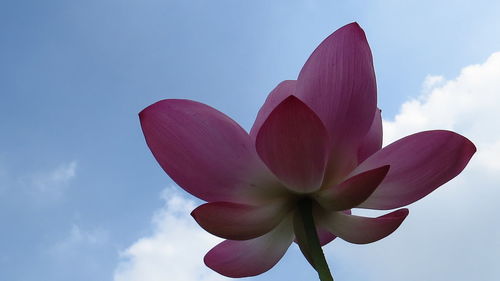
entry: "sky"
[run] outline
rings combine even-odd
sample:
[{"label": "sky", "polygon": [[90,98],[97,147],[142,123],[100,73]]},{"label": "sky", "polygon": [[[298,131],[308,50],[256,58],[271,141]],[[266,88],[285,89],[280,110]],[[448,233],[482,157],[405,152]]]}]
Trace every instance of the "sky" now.
[{"label": "sky", "polygon": [[[227,114],[248,130],[269,91],[282,80],[295,78],[308,56],[324,38],[343,25],[356,20],[364,29],[373,52],[378,88],[378,105],[383,111],[385,144],[412,133],[429,129],[450,129],[465,135],[476,144],[478,151],[462,174],[420,201],[410,205],[410,215],[394,234],[376,243],[360,246],[337,240],[323,247],[336,281],[473,280],[495,281],[500,277],[500,226],[498,222],[500,190],[500,132],[497,127],[500,116],[500,1],[416,1],[376,0],[372,1],[258,0],[251,1],[217,0],[103,0],[67,1],[2,0],[0,6],[0,280],[19,281],[89,281],[213,281],[228,280],[206,268],[202,260],[205,253],[220,240],[202,231],[188,214],[201,203],[174,184],[154,160],[144,141],[137,114],[146,106],[164,98],[184,98],[203,102]],[[315,280],[316,275],[293,244],[281,262],[268,272],[245,280]]]}]

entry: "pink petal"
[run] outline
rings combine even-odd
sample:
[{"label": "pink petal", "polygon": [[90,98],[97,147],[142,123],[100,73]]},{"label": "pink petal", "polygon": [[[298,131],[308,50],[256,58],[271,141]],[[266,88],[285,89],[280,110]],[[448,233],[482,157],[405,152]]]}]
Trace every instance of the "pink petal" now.
[{"label": "pink petal", "polygon": [[292,242],[294,236],[293,234],[291,220],[288,218],[282,222],[279,226],[267,234],[251,240],[239,241],[227,240],[219,244],[207,253],[204,260],[206,265],[215,271],[225,276],[234,278],[254,276],[267,271],[273,267],[282,257]]},{"label": "pink petal", "polygon": [[[316,214],[314,219],[316,226],[316,230],[320,243],[321,247],[329,243],[334,240],[337,237],[324,228],[317,223],[318,219]],[[350,215],[351,214],[351,210],[344,210],[343,212],[346,214]],[[295,238],[294,242],[297,243],[297,238]],[[321,212],[325,211],[323,208]]]},{"label": "pink petal", "polygon": [[208,232],[215,235],[226,239],[237,240],[246,240],[258,237],[267,233],[276,227],[290,209],[282,202],[276,202],[262,206],[255,206],[225,202],[215,202],[204,204],[196,208],[191,214],[200,225]]},{"label": "pink petal", "polygon": [[291,95],[295,93],[296,80],[286,80],[277,85],[271,92],[266,99],[265,103],[261,108],[258,113],[255,121],[250,132],[250,135],[254,140],[260,128],[269,115],[274,109],[277,106],[286,98]]},{"label": "pink petal", "polygon": [[358,174],[348,179],[342,183],[336,186],[322,190],[317,194],[316,198],[323,208],[334,211],[347,210],[356,207],[367,199],[379,185],[387,174],[389,170],[389,166],[387,165]]},{"label": "pink petal", "polygon": [[160,101],[146,108],[139,114],[142,128],[146,141],[154,156],[166,173],[180,186],[190,193],[199,198],[208,201],[221,201],[246,202],[245,191],[259,185],[267,170],[256,154],[250,137],[238,124],[222,113],[206,105],[194,101],[173,99]]},{"label": "pink petal", "polygon": [[360,163],[377,151],[381,149],[382,145],[382,140],[383,136],[382,125],[381,110],[379,109],[375,111],[375,116],[371,126],[368,132],[364,138],[358,149],[358,163]]},{"label": "pink petal", "polygon": [[352,215],[348,215],[342,212],[334,212],[326,214],[321,222],[323,227],[344,240],[356,244],[365,244],[377,241],[389,235],[398,228],[409,213],[408,209],[400,209],[388,214],[375,218],[370,218]]},{"label": "pink petal", "polygon": [[464,137],[453,132],[440,130],[422,132],[405,137],[393,143],[372,155],[357,167],[351,175],[355,175],[382,165],[390,165],[390,169],[387,175],[379,186],[365,202],[357,207],[363,208],[382,209],[392,209],[410,204],[422,198],[460,173],[465,167],[476,150],[474,144]]},{"label": "pink petal", "polygon": [[[304,256],[313,267],[314,267],[309,247],[306,241],[307,239],[303,230],[304,226],[302,221],[300,221],[300,217],[295,214],[294,219],[294,226],[295,238],[294,242],[298,244],[302,253],[304,254]],[[314,223],[315,221],[316,231],[320,245],[323,246],[329,243],[334,240],[336,236],[326,229],[319,224],[319,223],[324,215],[325,210],[321,208],[316,207],[314,212],[315,214]],[[344,213],[349,215],[351,214],[351,210],[345,210]]]},{"label": "pink petal", "polygon": [[[319,241],[320,241],[320,245],[323,246],[329,243],[335,239],[337,237],[331,233],[323,228],[318,226],[316,229]],[[294,242],[297,243],[298,243],[297,238],[295,238]]]},{"label": "pink petal", "polygon": [[330,161],[327,174],[329,178],[325,182],[324,186],[329,186],[347,175],[357,165],[357,149],[370,128],[376,109],[376,83],[371,52],[364,33],[356,22],[343,27],[336,31],[322,42],[312,54],[302,69],[297,80],[296,95],[308,105],[320,117],[332,138],[331,143],[332,148]]},{"label": "pink petal", "polygon": [[321,247],[329,243],[335,239],[337,237],[331,233],[323,228],[319,227],[317,229],[317,233]]},{"label": "pink petal", "polygon": [[256,148],[259,155],[270,170],[290,189],[297,192],[310,192],[319,188],[322,181],[328,154],[328,137],[325,129],[321,121],[310,108],[294,96],[289,96],[273,110],[261,127],[256,138]]},{"label": "pink petal", "polygon": [[[315,218],[316,228],[317,233],[320,243],[321,246],[323,246],[329,243],[335,239],[337,237],[336,236],[323,227],[319,225],[318,220],[318,218]],[[348,215],[352,214],[351,213],[351,210],[345,210],[342,212]]]}]

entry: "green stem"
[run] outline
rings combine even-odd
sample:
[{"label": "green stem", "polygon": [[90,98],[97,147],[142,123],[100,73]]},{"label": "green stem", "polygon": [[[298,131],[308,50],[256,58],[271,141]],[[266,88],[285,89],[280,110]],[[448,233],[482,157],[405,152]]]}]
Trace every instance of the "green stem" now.
[{"label": "green stem", "polygon": [[321,281],[333,281],[333,279],[320,244],[316,229],[312,212],[312,201],[309,199],[303,199],[298,202],[298,208],[294,224],[296,231],[298,243],[302,251],[317,272]]}]

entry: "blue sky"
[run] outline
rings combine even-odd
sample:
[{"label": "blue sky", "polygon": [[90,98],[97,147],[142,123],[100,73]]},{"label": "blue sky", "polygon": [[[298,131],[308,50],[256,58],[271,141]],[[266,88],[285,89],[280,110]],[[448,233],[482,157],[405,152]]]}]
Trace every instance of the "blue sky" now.
[{"label": "blue sky", "polygon": [[[460,79],[464,67],[484,63],[493,53],[500,51],[500,3],[496,1],[254,1],[163,0],[119,1],[120,0],[50,1],[17,0],[0,2],[0,280],[116,280],[117,268],[124,267],[124,252],[142,238],[153,237],[161,227],[151,221],[154,214],[169,212],[168,198],[180,195],[184,200],[194,199],[170,188],[174,184],[163,172],[147,149],[139,125],[137,113],[150,104],[164,98],[186,98],[204,102],[226,113],[248,130],[267,94],[279,81],[295,78],[302,65],[318,43],[337,28],[356,20],[364,28],[373,52],[377,74],[379,105],[394,137],[409,128],[423,129],[443,121],[443,116],[432,117],[424,125],[394,119],[398,115],[422,114],[428,116],[439,111],[431,110],[434,100],[429,98],[434,92],[444,92],[468,79]],[[478,158],[476,173],[454,185],[480,178],[481,183],[474,182],[474,188],[489,186],[482,194],[488,198],[500,195],[494,187],[499,166],[487,155],[500,155],[499,134],[481,135],[483,131],[469,125],[494,120],[495,115],[478,116],[466,110],[448,113],[449,104],[434,105],[443,109],[451,120],[443,126],[463,132],[469,132],[492,151]],[[353,254],[371,255],[355,246],[351,252],[348,244],[332,245],[326,249],[338,280],[401,280],[397,274],[374,270],[364,259]],[[294,277],[293,280],[311,280],[316,277],[297,250],[292,248],[283,261],[271,271],[252,280],[276,280]],[[484,210],[484,203],[476,205],[466,188],[456,197],[466,201],[452,205],[465,205],[471,210]],[[481,94],[497,87],[493,82],[475,83],[467,89],[477,90],[477,100]],[[436,195],[432,204],[423,203],[414,207],[427,216],[446,192]],[[457,231],[465,236],[465,229],[455,229],[444,222],[432,224],[441,231]],[[409,245],[397,241],[398,234],[378,243],[397,243],[387,248]],[[372,263],[390,264],[391,260],[384,259],[384,251],[373,246],[380,257]],[[480,103],[476,112],[495,111],[495,107]],[[500,235],[500,229],[482,228],[480,232]],[[488,281],[498,272],[481,269]],[[494,258],[481,252],[475,253],[487,263]],[[165,188],[173,194],[167,197],[167,204],[160,196]],[[485,66],[479,73],[490,73],[497,68]],[[429,273],[452,271],[454,268],[437,268]],[[193,256],[192,263],[202,266],[202,260]],[[481,213],[484,220],[492,220],[494,216]],[[489,104],[500,105],[500,100],[492,98]],[[432,84],[429,89],[423,89],[424,80]],[[400,107],[415,100],[419,105]],[[442,259],[451,259],[457,255],[439,256]],[[188,235],[179,244],[191,242]],[[432,234],[421,239],[433,240]],[[430,74],[439,79],[426,79]],[[426,227],[422,218],[420,228]]]}]

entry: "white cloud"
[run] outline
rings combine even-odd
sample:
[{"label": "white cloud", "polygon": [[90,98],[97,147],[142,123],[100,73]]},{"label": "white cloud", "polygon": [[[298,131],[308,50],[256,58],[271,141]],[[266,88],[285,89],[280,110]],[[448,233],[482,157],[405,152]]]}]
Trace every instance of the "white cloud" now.
[{"label": "white cloud", "polygon": [[446,79],[442,76],[438,75],[428,75],[425,79],[423,83],[422,89],[424,94],[428,93],[434,88],[442,84],[445,80]]},{"label": "white cloud", "polygon": [[100,229],[84,230],[79,226],[77,224],[73,224],[67,236],[62,239],[63,240],[57,242],[51,247],[50,252],[55,255],[61,257],[66,257],[70,254],[74,254],[78,252],[82,247],[85,248],[102,245],[108,241],[108,234],[106,230]]},{"label": "white cloud", "polygon": [[154,229],[152,235],[140,239],[122,253],[122,258],[114,274],[114,281],[162,281],[166,280],[185,281],[215,281],[228,280],[213,272],[204,265],[203,258],[206,252],[220,241],[220,239],[209,235],[197,225],[189,214],[195,207],[194,202],[186,199],[171,189],[166,189],[162,196],[165,201],[165,206],[154,215],[152,222]]},{"label": "white cloud", "polygon": [[491,281],[498,280],[500,273],[498,262],[500,250],[500,225],[498,221],[498,201],[500,197],[500,132],[499,128],[500,116],[500,53],[495,53],[489,57],[485,63],[465,67],[456,79],[446,80],[439,76],[429,76],[423,84],[424,93],[419,97],[403,104],[400,111],[392,121],[384,120],[384,142],[387,143],[409,134],[428,129],[450,129],[460,133],[473,141],[479,150],[461,175],[422,200],[410,206],[410,215],[399,230],[391,236],[379,242],[363,246],[355,246],[339,242],[330,253],[338,258],[349,259],[349,265],[357,264],[356,269],[366,271],[366,280],[403,280],[407,281],[478,280]]},{"label": "white cloud", "polygon": [[39,172],[34,175],[31,180],[32,184],[37,192],[46,194],[54,196],[60,196],[65,188],[69,185],[68,184],[76,175],[77,161],[70,161],[72,162],[62,164],[57,167],[51,171]]},{"label": "white cloud", "polygon": [[109,265],[100,257],[105,257],[109,255],[110,246],[111,240],[108,232],[105,228],[90,226],[82,226],[81,224],[73,223],[68,228],[60,237],[56,237],[57,240],[47,245],[44,249],[40,256],[44,261],[44,267],[48,270],[52,272],[50,280],[75,280],[75,273],[82,280],[95,280],[96,274],[105,272],[109,275]]}]

